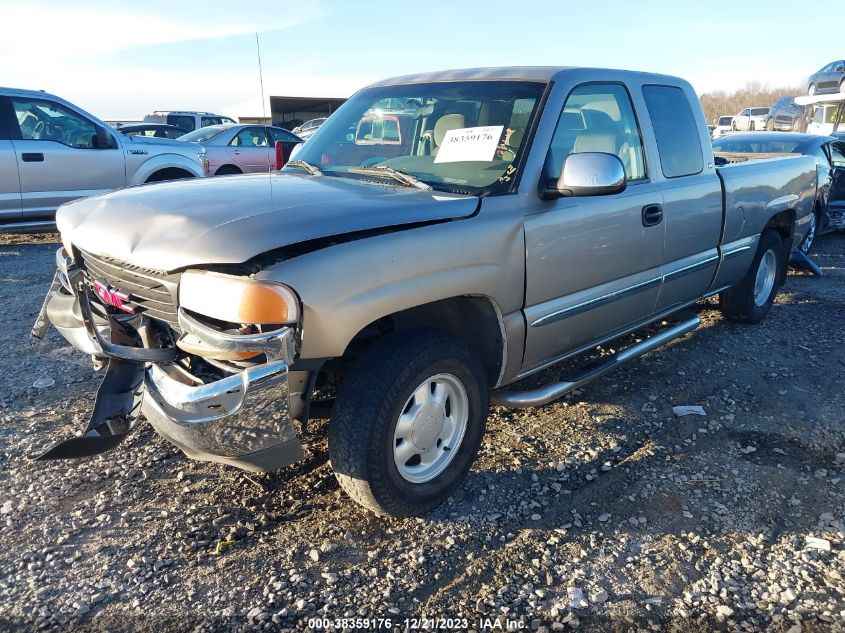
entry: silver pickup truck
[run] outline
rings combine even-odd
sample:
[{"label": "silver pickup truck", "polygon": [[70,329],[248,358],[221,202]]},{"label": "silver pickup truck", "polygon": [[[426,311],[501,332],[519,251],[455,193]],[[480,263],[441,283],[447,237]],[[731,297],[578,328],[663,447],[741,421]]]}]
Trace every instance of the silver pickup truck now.
[{"label": "silver pickup truck", "polygon": [[0,230],[28,230],[53,226],[56,207],[71,200],[130,185],[182,178],[201,177],[207,174],[206,151],[201,145],[164,139],[123,135],[80,108],[56,96],[44,92],[0,87]]},{"label": "silver pickup truck", "polygon": [[[806,234],[816,188],[814,159],[798,156],[716,168],[701,108],[689,83],[673,77],[602,69],[525,67],[437,72],[382,81],[356,92],[278,172],[127,189],[67,204],[57,214],[64,247],[57,252],[58,270],[33,334],[42,337],[50,322],[78,349],[109,365],[86,431],[47,450],[42,459],[86,456],[116,447],[143,414],[159,433],[192,457],[259,471],[282,467],[304,456],[298,435],[308,432],[313,395],[334,396],[328,435],[331,464],[344,490],[368,509],[393,517],[419,514],[442,502],[467,474],[482,441],[490,403],[514,407],[539,406],[698,326],[698,317],[678,312],[707,296],[718,294],[723,313],[734,322],[757,323],[766,316],[785,277],[785,262]],[[581,369],[565,381],[525,390],[519,380],[646,325],[668,322],[645,340]]]}]

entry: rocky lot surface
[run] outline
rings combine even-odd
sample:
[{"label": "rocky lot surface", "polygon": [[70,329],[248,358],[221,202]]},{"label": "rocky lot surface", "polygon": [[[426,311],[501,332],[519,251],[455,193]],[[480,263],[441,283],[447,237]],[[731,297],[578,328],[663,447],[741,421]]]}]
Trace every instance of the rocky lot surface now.
[{"label": "rocky lot surface", "polygon": [[[845,277],[845,234],[820,237],[813,255],[826,273],[822,280],[792,272],[767,322],[745,328],[723,321],[712,300],[697,307],[704,323],[697,331],[558,402],[533,410],[492,409],[481,456],[465,484],[446,505],[422,519],[382,520],[364,512],[340,491],[327,462],[324,420],[312,425],[305,461],[275,474],[257,475],[187,459],[143,425],[116,451],[87,460],[40,463],[27,460],[29,454],[84,427],[100,376],[53,331],[42,344],[27,338],[52,274],[54,245],[48,237],[5,237],[0,244],[0,540],[0,629],[134,630],[299,630],[325,619],[348,628],[392,624],[394,629],[440,628],[621,631],[845,631]],[[702,405],[707,416],[673,417],[674,405]]]}]

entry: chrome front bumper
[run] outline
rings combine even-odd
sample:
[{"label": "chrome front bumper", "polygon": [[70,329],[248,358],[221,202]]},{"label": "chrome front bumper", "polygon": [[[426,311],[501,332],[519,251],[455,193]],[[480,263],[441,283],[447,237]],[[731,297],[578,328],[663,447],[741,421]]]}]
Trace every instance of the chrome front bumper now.
[{"label": "chrome front bumper", "polygon": [[180,311],[179,320],[184,331],[195,336],[210,347],[225,351],[265,353],[267,363],[248,368],[242,372],[208,384],[189,385],[172,366],[151,363],[146,370],[142,412],[157,431],[182,449],[191,458],[227,463],[247,470],[262,471],[278,468],[298,461],[304,454],[291,420],[288,387],[288,366],[292,359],[294,347],[293,330],[286,328],[266,333],[242,336],[217,332]]},{"label": "chrome front bumper", "polygon": [[179,321],[185,337],[190,336],[193,344],[224,352],[264,354],[266,361],[216,381],[203,384],[175,363],[159,360],[171,353],[174,358],[179,350],[152,349],[116,344],[117,331],[124,327],[111,319],[107,322],[91,313],[86,292],[77,288],[78,276],[66,265],[61,266],[36,324],[44,330],[51,322],[69,343],[87,354],[133,363],[143,371],[143,391],[141,411],[158,433],[177,446],[191,458],[225,463],[241,468],[258,472],[275,469],[299,461],[304,454],[292,422],[288,386],[288,369],[295,356],[295,341],[293,329],[287,327],[264,333],[242,335],[220,332],[202,323],[180,310]]}]

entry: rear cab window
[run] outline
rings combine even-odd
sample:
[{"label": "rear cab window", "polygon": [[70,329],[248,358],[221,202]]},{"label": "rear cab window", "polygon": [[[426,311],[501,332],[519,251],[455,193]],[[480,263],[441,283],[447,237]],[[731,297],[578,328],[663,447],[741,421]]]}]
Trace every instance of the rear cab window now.
[{"label": "rear cab window", "polygon": [[704,163],[704,156],[701,144],[699,130],[689,102],[683,90],[677,86],[659,85],[644,85],[642,91],[657,143],[662,171],[666,178],[674,178],[697,174],[703,171]]}]

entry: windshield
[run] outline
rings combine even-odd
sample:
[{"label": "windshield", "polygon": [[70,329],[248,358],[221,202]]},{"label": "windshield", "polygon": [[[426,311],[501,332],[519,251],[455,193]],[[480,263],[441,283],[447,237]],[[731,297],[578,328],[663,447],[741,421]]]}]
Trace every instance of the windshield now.
[{"label": "windshield", "polygon": [[201,128],[183,135],[178,140],[190,142],[195,142],[199,143],[207,141],[219,134],[230,126],[219,125],[215,125]]},{"label": "windshield", "polygon": [[800,144],[800,141],[742,139],[733,138],[729,135],[713,142],[713,147],[714,151],[731,152],[762,153],[801,153],[796,151]]},{"label": "windshield", "polygon": [[[438,190],[474,194],[486,194],[507,186],[516,176],[518,160],[527,140],[527,134],[545,83],[513,81],[467,81],[442,83],[425,83],[369,88],[356,93],[321,126],[296,155],[296,159],[320,167],[326,176],[371,180],[375,178],[393,180],[377,169],[387,167],[409,174]],[[286,167],[284,171],[295,171],[297,167]]]}]

